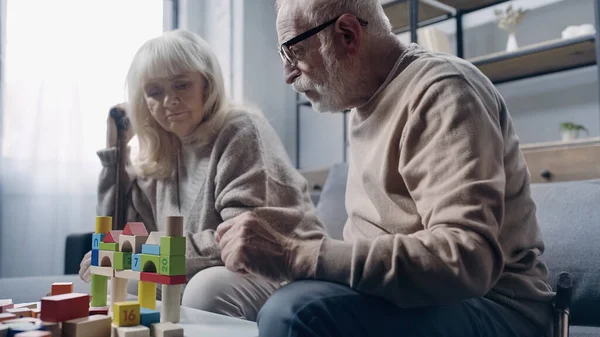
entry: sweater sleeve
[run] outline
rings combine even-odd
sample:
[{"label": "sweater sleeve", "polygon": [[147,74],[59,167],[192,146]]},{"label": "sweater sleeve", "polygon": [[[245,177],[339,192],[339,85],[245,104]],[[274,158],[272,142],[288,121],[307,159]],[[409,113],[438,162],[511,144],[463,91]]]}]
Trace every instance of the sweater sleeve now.
[{"label": "sweater sleeve", "polygon": [[340,242],[326,238],[314,245],[317,256],[316,278],[344,283],[360,291],[383,297],[402,307],[442,304],[486,294],[499,278],[503,268],[503,254],[497,237],[503,220],[505,178],[503,164],[503,141],[497,113],[489,110],[496,104],[491,97],[486,102],[466,80],[457,76],[440,80],[429,87],[414,104],[400,140],[398,169],[414,201],[424,229],[411,234],[389,234],[370,239],[360,238],[353,242]]},{"label": "sweater sleeve", "polygon": [[[123,194],[124,198],[122,205],[127,206],[126,217],[126,221],[129,222],[139,221],[144,223],[149,232],[157,230],[149,197],[147,191],[151,189],[150,186],[154,182],[139,179],[134,172],[128,159],[126,166],[126,174],[121,177],[121,185],[124,190]],[[105,216],[114,216],[114,200],[116,184],[117,160],[117,149],[113,147],[97,151],[97,154],[100,159],[102,167],[99,176],[96,211],[98,215]],[[128,146],[125,157],[129,158],[129,152],[130,148]]]}]

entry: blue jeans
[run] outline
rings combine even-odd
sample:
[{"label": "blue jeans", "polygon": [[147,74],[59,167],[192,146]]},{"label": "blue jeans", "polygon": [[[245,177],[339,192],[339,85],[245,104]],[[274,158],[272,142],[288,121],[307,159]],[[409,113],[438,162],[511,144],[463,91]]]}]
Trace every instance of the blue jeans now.
[{"label": "blue jeans", "polygon": [[484,298],[465,300],[458,304],[420,308],[403,309],[377,297],[362,294],[346,286],[322,281],[297,281],[278,289],[267,301],[259,313],[257,321],[260,337],[348,337],[352,336],[371,337],[387,336],[420,337],[537,337],[542,335],[531,321],[523,317],[516,311]]}]

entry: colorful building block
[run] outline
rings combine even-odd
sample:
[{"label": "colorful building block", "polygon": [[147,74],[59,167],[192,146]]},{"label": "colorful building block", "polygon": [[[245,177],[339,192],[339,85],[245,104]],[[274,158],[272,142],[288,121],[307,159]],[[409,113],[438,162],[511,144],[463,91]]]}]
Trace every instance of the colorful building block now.
[{"label": "colorful building block", "polygon": [[140,279],[140,274],[142,274],[138,271],[134,271],[129,269],[130,270],[115,270],[114,275],[114,277],[119,278],[130,280],[139,281]]},{"label": "colorful building block", "polygon": [[9,320],[17,318],[15,317],[17,316],[11,313],[0,313],[0,322],[3,322]]},{"label": "colorful building block", "polygon": [[107,304],[107,299],[108,277],[103,275],[91,274],[91,281],[90,292],[92,299],[90,306],[93,307],[105,307]]},{"label": "colorful building block", "polygon": [[151,282],[163,285],[180,285],[186,283],[186,275],[169,276],[165,275],[160,275],[155,273],[141,272],[140,277],[140,281]]},{"label": "colorful building block", "polygon": [[39,331],[44,329],[42,325],[40,324],[33,323],[29,322],[22,322],[6,323],[6,322],[2,325],[7,328],[8,333],[7,336],[9,337],[13,337],[19,334],[32,331]]},{"label": "colorful building block", "polygon": [[160,312],[158,311],[142,307],[140,310],[140,324],[149,328],[150,328],[152,324],[156,323],[160,323]]},{"label": "colorful building block", "polygon": [[140,258],[141,260],[141,254],[132,254],[132,265],[131,269],[134,271],[141,271],[141,263]]},{"label": "colorful building block", "polygon": [[114,269],[111,267],[106,267],[92,266],[90,267],[91,273],[92,275],[96,274],[97,275],[101,275],[109,277],[114,277]]},{"label": "colorful building block", "polygon": [[97,216],[96,218],[95,229],[95,233],[101,234],[102,233],[106,233],[110,231],[112,227],[112,217],[108,216]]},{"label": "colorful building block", "polygon": [[30,331],[18,333],[13,336],[15,337],[52,337],[52,333],[50,331],[40,330],[36,330],[34,331]]},{"label": "colorful building block", "polygon": [[138,300],[141,308],[145,308],[154,310],[156,307],[156,295],[157,289],[155,283],[143,281],[140,280],[138,283]]},{"label": "colorful building block", "polygon": [[104,233],[96,233],[92,234],[92,249],[100,249],[99,246],[100,243],[103,242],[104,238],[106,234]]},{"label": "colorful building block", "polygon": [[162,236],[166,236],[166,232],[160,231],[153,231],[155,232],[150,232],[148,238],[146,242],[146,244],[156,245],[160,245],[160,239]]},{"label": "colorful building block", "polygon": [[3,299],[1,300],[0,301],[0,313],[6,312],[5,311],[5,310],[13,308],[14,306],[12,299]]},{"label": "colorful building block", "polygon": [[119,327],[140,325],[140,303],[133,301],[128,301],[124,302],[117,302],[113,304],[113,323]]},{"label": "colorful building block", "polygon": [[114,252],[113,268],[116,270],[120,270],[131,269],[131,263],[132,253],[130,252]]},{"label": "colorful building block", "polygon": [[92,257],[91,265],[94,266],[99,266],[99,250],[97,249],[92,249],[91,252],[91,259]]},{"label": "colorful building block", "polygon": [[105,307],[90,307],[89,312],[89,314],[90,316],[95,315],[108,315],[109,313],[109,307]]},{"label": "colorful building block", "polygon": [[185,256],[169,256],[162,255],[160,258],[160,266],[158,274],[172,276],[181,275],[185,275],[186,269],[186,260]]},{"label": "colorful building block", "polygon": [[142,247],[142,254],[155,255],[160,255],[160,246],[158,245],[143,244]]},{"label": "colorful building block", "polygon": [[94,315],[71,320],[62,323],[62,336],[110,336],[112,321],[109,315]]},{"label": "colorful building block", "polygon": [[99,250],[104,251],[117,251],[119,250],[119,246],[118,243],[112,243],[100,242],[99,245]]},{"label": "colorful building block", "polygon": [[142,247],[146,242],[148,236],[139,236],[121,235],[119,238],[119,251],[124,252],[138,253],[142,253]]},{"label": "colorful building block", "polygon": [[118,243],[119,241],[119,237],[122,233],[124,231],[120,230],[111,230],[107,232],[103,242],[108,243]]},{"label": "colorful building block", "polygon": [[145,254],[141,254],[140,261],[140,267],[141,271],[146,272],[151,272],[156,273],[160,264],[160,256],[154,255]]},{"label": "colorful building block", "polygon": [[15,315],[17,317],[15,318],[32,317],[32,315],[31,308],[11,308],[13,309],[8,309],[7,308],[6,313],[10,313]]},{"label": "colorful building block", "polygon": [[73,282],[56,282],[52,284],[51,289],[51,295],[58,295],[65,294],[73,292]]},{"label": "colorful building block", "polygon": [[179,323],[180,319],[180,315],[181,285],[161,285],[161,306],[160,310],[161,322]]},{"label": "colorful building block", "polygon": [[114,265],[114,256],[115,252],[114,251],[110,251],[100,250],[98,254],[99,264],[99,266],[104,267],[113,267]]},{"label": "colorful building block", "polygon": [[127,223],[123,231],[122,235],[137,236],[148,236],[148,234],[147,230],[145,226],[142,222],[131,222]]},{"label": "colorful building block", "polygon": [[170,256],[185,256],[186,248],[186,237],[175,237],[163,236],[160,240],[160,245],[161,249],[160,250],[161,255]]},{"label": "colorful building block", "polygon": [[162,323],[151,324],[151,335],[154,337],[183,337],[184,333],[183,328],[173,323],[169,322]]},{"label": "colorful building block", "polygon": [[150,330],[147,326],[139,325],[137,326],[119,327],[115,327],[113,331],[113,335],[115,336],[122,337],[150,337]]},{"label": "colorful building block", "polygon": [[41,298],[41,313],[40,318],[42,321],[53,322],[62,322],[78,318],[84,317],[89,315],[89,295],[80,293],[71,293],[67,294],[53,296],[49,296]]},{"label": "colorful building block", "polygon": [[171,237],[182,237],[183,235],[183,217],[181,216],[168,216],[166,219],[166,236]]}]

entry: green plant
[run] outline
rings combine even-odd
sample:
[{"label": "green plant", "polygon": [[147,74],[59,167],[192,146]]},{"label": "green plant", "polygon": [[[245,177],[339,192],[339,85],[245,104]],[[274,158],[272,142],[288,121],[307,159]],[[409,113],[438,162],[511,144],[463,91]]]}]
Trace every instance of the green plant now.
[{"label": "green plant", "polygon": [[563,131],[578,131],[582,130],[589,134],[588,130],[582,125],[577,124],[570,122],[564,122],[560,124],[560,130]]}]

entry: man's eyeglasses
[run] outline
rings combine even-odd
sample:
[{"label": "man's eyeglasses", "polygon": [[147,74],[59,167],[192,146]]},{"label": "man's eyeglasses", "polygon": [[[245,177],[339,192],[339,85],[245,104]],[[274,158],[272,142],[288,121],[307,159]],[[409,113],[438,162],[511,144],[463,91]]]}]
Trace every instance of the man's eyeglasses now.
[{"label": "man's eyeglasses", "polygon": [[[289,49],[294,45],[305,40],[314,35],[318,33],[330,25],[335,23],[341,16],[341,15],[337,17],[305,32],[281,44],[279,51],[279,53],[283,61],[289,63],[292,67],[296,67],[298,61],[296,55]],[[365,26],[369,23],[367,21],[357,18],[361,26]]]}]

